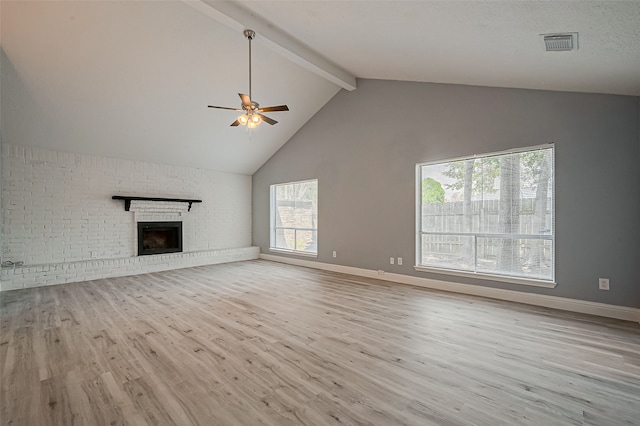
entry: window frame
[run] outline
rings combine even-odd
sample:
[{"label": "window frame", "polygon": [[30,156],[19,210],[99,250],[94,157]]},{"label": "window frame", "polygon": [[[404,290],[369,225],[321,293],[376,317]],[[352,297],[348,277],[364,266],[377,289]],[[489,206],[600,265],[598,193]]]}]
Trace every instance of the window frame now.
[{"label": "window frame", "polygon": [[[557,287],[556,276],[556,195],[555,187],[556,179],[556,156],[554,143],[544,144],[500,151],[426,162],[416,163],[415,208],[416,235],[415,244],[415,262],[414,269],[417,271],[495,281],[548,288],[553,288]],[[552,235],[520,234],[510,234],[479,232],[426,232],[422,230],[422,167],[463,161],[471,159],[477,159],[542,150],[551,149],[551,199],[550,204],[552,215]],[[422,254],[422,238],[424,234],[437,235],[451,235],[474,236],[474,246],[477,245],[477,237],[502,238],[508,237],[514,239],[539,239],[550,240],[552,245],[551,273],[552,277],[549,281],[541,278],[513,275],[504,275],[478,270],[477,262],[473,262],[474,271],[426,265],[421,264]],[[477,250],[474,250],[475,255],[477,259]]]},{"label": "window frame", "polygon": [[[269,249],[270,251],[302,256],[309,257],[318,257],[318,249],[317,245],[318,241],[318,221],[317,206],[316,209],[316,228],[302,227],[276,226],[276,193],[277,187],[291,185],[302,184],[308,182],[316,182],[316,207],[318,204],[318,178],[279,183],[270,185],[270,207],[269,230],[270,234]],[[275,247],[276,241],[276,234],[279,229],[284,230],[294,230],[294,241],[297,241],[297,231],[311,231],[316,233],[316,250],[315,252]]]}]

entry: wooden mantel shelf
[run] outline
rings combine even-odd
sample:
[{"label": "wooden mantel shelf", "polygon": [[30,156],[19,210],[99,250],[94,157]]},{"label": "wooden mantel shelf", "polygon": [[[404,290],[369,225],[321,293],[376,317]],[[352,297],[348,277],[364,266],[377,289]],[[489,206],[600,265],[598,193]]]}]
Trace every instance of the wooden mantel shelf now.
[{"label": "wooden mantel shelf", "polygon": [[201,203],[203,200],[195,199],[187,199],[167,198],[151,197],[129,196],[124,196],[114,195],[111,199],[118,200],[125,200],[125,211],[130,211],[131,200],[142,201],[155,201],[178,202],[183,202],[188,203],[188,211],[190,211],[193,203]]}]

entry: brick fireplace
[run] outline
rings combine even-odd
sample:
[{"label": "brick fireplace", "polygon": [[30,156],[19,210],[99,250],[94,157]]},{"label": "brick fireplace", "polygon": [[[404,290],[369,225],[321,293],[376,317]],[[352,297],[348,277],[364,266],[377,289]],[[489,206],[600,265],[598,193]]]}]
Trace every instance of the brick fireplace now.
[{"label": "brick fireplace", "polygon": [[[3,261],[11,261],[13,266],[0,269],[0,291],[67,283],[258,258],[259,249],[251,246],[251,177],[215,171],[53,151],[41,148],[26,147],[2,143],[2,153]],[[181,250],[170,253],[159,247],[153,256],[138,256],[138,222],[181,222]],[[122,200],[112,199],[114,194],[129,194],[153,197],[198,198],[190,210],[187,202],[131,200],[129,211],[124,210]]]}]

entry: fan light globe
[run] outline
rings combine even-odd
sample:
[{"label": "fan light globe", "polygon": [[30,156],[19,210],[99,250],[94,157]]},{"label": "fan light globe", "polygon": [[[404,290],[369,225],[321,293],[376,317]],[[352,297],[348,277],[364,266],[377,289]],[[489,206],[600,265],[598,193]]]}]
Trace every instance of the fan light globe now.
[{"label": "fan light globe", "polygon": [[260,124],[262,122],[262,118],[258,115],[252,115],[251,120],[256,125]]},{"label": "fan light globe", "polygon": [[248,126],[248,128],[252,129],[256,127],[257,127],[257,123],[256,123],[253,121],[249,121]]},{"label": "fan light globe", "polygon": [[248,121],[247,117],[244,113],[243,115],[239,116],[237,120],[242,125],[246,125]]}]

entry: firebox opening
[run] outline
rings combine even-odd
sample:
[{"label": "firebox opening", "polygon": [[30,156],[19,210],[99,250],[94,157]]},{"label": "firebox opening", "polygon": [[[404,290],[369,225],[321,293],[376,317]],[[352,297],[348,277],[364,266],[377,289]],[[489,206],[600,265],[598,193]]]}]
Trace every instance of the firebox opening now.
[{"label": "firebox opening", "polygon": [[138,222],[138,256],[147,255],[182,252],[182,222]]}]

